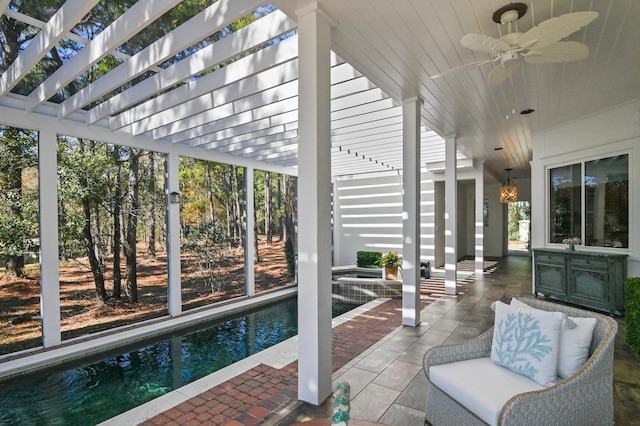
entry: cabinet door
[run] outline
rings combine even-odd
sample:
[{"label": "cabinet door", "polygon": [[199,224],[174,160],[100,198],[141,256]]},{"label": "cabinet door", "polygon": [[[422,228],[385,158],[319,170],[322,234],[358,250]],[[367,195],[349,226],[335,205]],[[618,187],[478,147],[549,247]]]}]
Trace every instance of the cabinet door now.
[{"label": "cabinet door", "polygon": [[536,253],[535,260],[535,279],[536,285],[535,292],[565,300],[567,293],[567,289],[565,265],[564,255],[552,253]]},{"label": "cabinet door", "polygon": [[609,299],[610,295],[608,279],[608,264],[607,259],[594,257],[578,256],[574,256],[569,259],[570,264],[569,271],[569,293],[570,299],[576,303],[582,304],[598,309],[609,310]]}]

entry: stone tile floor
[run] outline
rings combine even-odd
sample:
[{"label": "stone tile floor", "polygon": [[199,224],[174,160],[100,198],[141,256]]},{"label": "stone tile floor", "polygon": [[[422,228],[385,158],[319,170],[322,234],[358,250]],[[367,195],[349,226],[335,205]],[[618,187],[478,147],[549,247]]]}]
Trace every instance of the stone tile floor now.
[{"label": "stone tile floor", "polygon": [[[421,324],[417,327],[402,327],[399,301],[391,300],[333,329],[334,383],[345,381],[351,384],[351,417],[377,421],[396,426],[423,425],[426,379],[422,371],[422,358],[426,350],[435,345],[458,342],[476,336],[490,327],[493,321],[490,303],[495,300],[509,301],[511,297],[531,294],[531,263],[529,257],[511,256],[500,260],[497,268],[490,274],[471,277],[460,284],[458,294],[452,297],[434,293],[423,300],[425,306],[421,313]],[[282,368],[259,365],[147,420],[143,425],[289,425],[298,421],[327,416],[331,405],[330,399],[320,407],[296,401],[297,362],[293,362]],[[640,425],[640,357],[631,350],[623,338],[624,320],[619,318],[620,327],[616,342],[614,370],[614,389],[615,423],[619,425]],[[431,291],[438,287],[424,282],[423,291]]]}]

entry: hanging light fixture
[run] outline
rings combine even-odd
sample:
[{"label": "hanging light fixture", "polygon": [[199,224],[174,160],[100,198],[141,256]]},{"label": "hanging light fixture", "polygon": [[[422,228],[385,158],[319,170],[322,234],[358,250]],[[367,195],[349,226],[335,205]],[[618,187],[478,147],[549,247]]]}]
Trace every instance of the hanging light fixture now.
[{"label": "hanging light fixture", "polygon": [[507,167],[507,178],[505,182],[500,189],[500,202],[505,203],[516,202],[518,199],[518,190],[516,186],[510,178],[509,173],[512,169]]}]

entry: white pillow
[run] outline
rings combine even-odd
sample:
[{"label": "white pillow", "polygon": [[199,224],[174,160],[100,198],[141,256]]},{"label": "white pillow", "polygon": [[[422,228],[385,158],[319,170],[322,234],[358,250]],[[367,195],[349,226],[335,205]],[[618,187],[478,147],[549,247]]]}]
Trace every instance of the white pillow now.
[{"label": "white pillow", "polygon": [[[575,328],[569,328],[565,326],[564,321],[560,331],[558,367],[558,376],[564,378],[568,378],[577,372],[584,364],[588,358],[594,329],[596,322],[596,318],[568,317],[576,326]],[[519,307],[523,309],[537,310],[514,297],[511,302],[511,306]]]},{"label": "white pillow", "polygon": [[523,309],[497,301],[495,309],[495,322],[491,354],[491,360],[495,363],[532,379],[543,386],[551,386],[555,381],[557,376],[558,358],[558,344],[563,315],[559,312],[534,311],[529,309]]}]

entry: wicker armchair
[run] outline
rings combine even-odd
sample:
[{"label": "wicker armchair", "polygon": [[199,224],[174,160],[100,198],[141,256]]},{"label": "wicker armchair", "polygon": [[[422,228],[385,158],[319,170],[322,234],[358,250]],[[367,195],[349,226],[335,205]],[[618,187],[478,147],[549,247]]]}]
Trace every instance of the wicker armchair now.
[{"label": "wicker armchair", "polygon": [[[504,405],[499,418],[499,425],[613,425],[613,367],[614,341],[617,330],[617,322],[610,317],[580,309],[540,300],[530,297],[524,297],[521,301],[535,308],[550,311],[561,311],[573,317],[596,317],[596,322],[589,358],[583,367],[574,375],[540,391],[527,392],[514,396]],[[434,426],[443,425],[484,425],[485,423],[452,398],[428,381],[425,420]],[[423,361],[424,371],[429,380],[429,370],[431,366],[490,356],[493,332],[492,328],[478,337],[459,344],[439,346],[428,350]]]}]

